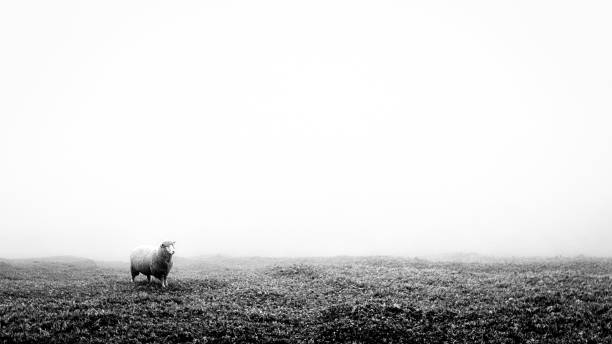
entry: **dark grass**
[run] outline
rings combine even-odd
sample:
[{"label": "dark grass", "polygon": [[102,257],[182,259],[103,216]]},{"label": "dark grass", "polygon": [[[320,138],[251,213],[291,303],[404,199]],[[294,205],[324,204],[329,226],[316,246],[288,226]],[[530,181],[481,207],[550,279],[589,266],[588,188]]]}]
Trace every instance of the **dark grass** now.
[{"label": "dark grass", "polygon": [[61,262],[1,262],[0,267],[0,342],[5,343],[157,343],[440,343],[612,343],[612,261],[603,259],[540,260],[499,263],[436,263],[421,260],[373,257],[358,258],[280,260],[239,260],[183,262],[169,278],[169,288],[162,290],[158,282],[148,286],[141,275],[138,283],[131,284],[127,267],[81,264],[77,261]]}]

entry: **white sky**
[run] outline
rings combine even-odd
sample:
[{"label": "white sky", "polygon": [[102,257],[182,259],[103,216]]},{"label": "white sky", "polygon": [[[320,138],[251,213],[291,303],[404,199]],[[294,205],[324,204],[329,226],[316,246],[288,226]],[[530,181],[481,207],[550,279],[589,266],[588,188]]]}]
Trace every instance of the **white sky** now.
[{"label": "white sky", "polygon": [[612,255],[612,3],[608,1],[169,1],[2,1],[0,9],[0,257],[15,257],[72,254],[96,258],[125,259],[133,246],[173,239],[179,254],[294,255],[381,254],[417,255],[461,251],[503,255]]}]

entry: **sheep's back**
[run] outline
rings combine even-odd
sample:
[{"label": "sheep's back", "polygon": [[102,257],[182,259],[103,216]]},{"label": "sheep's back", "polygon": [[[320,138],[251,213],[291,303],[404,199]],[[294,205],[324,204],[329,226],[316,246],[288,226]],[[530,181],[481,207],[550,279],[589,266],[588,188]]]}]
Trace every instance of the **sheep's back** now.
[{"label": "sheep's back", "polygon": [[157,248],[150,246],[141,246],[134,249],[130,255],[131,265],[132,270],[137,271],[146,275],[151,274],[151,263],[155,252]]}]

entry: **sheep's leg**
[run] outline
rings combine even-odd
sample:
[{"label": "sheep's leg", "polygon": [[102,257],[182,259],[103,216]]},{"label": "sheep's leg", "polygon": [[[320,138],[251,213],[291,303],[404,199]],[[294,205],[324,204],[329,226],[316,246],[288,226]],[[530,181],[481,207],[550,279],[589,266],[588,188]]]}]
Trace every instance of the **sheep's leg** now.
[{"label": "sheep's leg", "polygon": [[151,280],[151,276],[149,275],[147,275],[147,280],[150,285]]},{"label": "sheep's leg", "polygon": [[131,270],[131,272],[132,282],[135,283],[135,277],[140,273],[134,270]]},{"label": "sheep's leg", "polygon": [[168,277],[164,276],[162,278],[162,287],[167,287],[167,278]]}]

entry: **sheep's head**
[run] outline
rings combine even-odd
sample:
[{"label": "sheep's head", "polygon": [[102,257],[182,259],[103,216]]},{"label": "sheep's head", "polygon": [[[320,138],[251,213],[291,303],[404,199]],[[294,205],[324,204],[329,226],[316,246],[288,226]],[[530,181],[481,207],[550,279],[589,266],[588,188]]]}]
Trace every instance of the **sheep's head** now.
[{"label": "sheep's head", "polygon": [[175,253],[175,249],[174,247],[175,241],[165,241],[161,244],[160,248],[164,250],[167,254],[172,255]]}]

